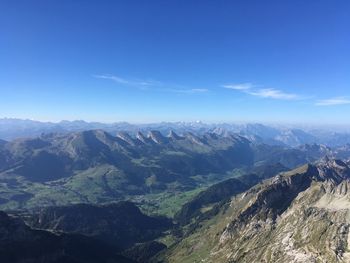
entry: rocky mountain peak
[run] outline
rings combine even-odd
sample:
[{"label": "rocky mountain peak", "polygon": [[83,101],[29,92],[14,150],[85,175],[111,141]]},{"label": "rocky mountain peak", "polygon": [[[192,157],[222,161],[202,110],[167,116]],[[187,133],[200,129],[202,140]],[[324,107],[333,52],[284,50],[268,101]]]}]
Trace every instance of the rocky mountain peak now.
[{"label": "rocky mountain peak", "polygon": [[334,183],[339,183],[345,179],[350,179],[350,169],[348,165],[344,162],[340,160],[331,158],[327,156],[326,156],[317,163],[316,165],[318,172],[320,178],[324,180],[330,180],[336,182]]},{"label": "rocky mountain peak", "polygon": [[168,136],[170,139],[177,140],[184,139],[176,133],[172,130],[171,130]]},{"label": "rocky mountain peak", "polygon": [[135,144],[135,143],[133,139],[128,132],[118,132],[116,136],[124,141],[130,145],[134,146]]},{"label": "rocky mountain peak", "polygon": [[154,142],[158,144],[162,144],[167,142],[167,138],[162,135],[159,131],[153,130],[148,133],[148,138],[149,138]]},{"label": "rocky mountain peak", "polygon": [[136,138],[143,143],[146,144],[148,141],[147,137],[140,131],[138,131],[136,135]]},{"label": "rocky mountain peak", "polygon": [[187,133],[186,133],[185,137],[191,142],[194,144],[203,145],[204,145],[204,144],[201,139],[197,136],[190,132],[189,132]]},{"label": "rocky mountain peak", "polygon": [[253,221],[267,220],[272,223],[283,213],[284,213],[299,194],[311,187],[312,182],[315,181],[324,185],[328,192],[347,193],[347,189],[350,189],[348,180],[350,177],[350,169],[343,161],[326,158],[315,164],[308,164],[288,172],[280,174],[266,181],[262,185],[258,185],[247,191],[244,197],[251,199],[245,208],[236,219],[231,222],[222,235],[221,242],[224,242],[232,237],[232,233],[235,233],[237,228],[246,227],[246,222]]},{"label": "rocky mountain peak", "polygon": [[216,127],[212,132],[218,135],[225,137],[229,136],[230,134],[228,130],[224,128],[220,127]]}]

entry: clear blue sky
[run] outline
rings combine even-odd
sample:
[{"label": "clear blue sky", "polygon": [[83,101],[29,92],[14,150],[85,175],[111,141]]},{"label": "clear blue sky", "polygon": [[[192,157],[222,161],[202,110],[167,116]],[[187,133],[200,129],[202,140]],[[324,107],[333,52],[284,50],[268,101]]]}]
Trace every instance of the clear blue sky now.
[{"label": "clear blue sky", "polygon": [[15,117],[41,120],[82,119],[90,121],[122,121],[139,122],[200,120],[210,122],[237,121],[339,123],[349,124],[350,98],[350,1],[345,0],[237,1],[167,1],[55,0],[0,0],[0,117]]}]

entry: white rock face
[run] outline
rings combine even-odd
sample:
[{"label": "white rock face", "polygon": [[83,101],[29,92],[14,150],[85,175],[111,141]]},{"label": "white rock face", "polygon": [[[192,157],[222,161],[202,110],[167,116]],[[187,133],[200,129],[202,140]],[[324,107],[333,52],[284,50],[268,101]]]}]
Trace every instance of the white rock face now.
[{"label": "white rock face", "polygon": [[140,132],[137,132],[136,137],[139,141],[145,144],[147,143],[147,139],[142,132],[138,131]]}]

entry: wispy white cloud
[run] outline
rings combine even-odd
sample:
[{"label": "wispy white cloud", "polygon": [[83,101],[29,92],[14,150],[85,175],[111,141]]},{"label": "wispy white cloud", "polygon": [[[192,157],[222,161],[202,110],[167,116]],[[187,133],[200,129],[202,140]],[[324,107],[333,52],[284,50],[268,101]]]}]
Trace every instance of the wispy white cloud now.
[{"label": "wispy white cloud", "polygon": [[136,87],[143,90],[149,90],[161,92],[170,92],[186,94],[203,93],[207,92],[210,90],[203,88],[192,88],[181,85],[165,83],[159,82],[161,81],[147,80],[132,80],[123,78],[118,76],[108,74],[104,74],[102,75],[93,75],[93,77],[100,79],[104,79],[113,81],[120,84]]},{"label": "wispy white cloud", "polygon": [[118,83],[126,85],[139,86],[153,86],[162,84],[158,81],[148,80],[131,80],[119,77],[120,76],[111,75],[105,74],[107,75],[92,75],[96,78],[111,80]]},{"label": "wispy white cloud", "polygon": [[239,90],[243,91],[248,90],[254,87],[251,83],[244,83],[240,84],[226,84],[221,86],[227,89]]},{"label": "wispy white cloud", "polygon": [[230,89],[239,91],[250,95],[259,97],[263,98],[267,98],[283,100],[293,100],[298,99],[301,97],[296,94],[284,92],[284,91],[272,88],[267,88],[257,89],[256,86],[250,83],[245,83],[241,84],[230,84],[222,85],[223,88]]},{"label": "wispy white cloud", "polygon": [[129,84],[129,81],[125,79],[115,76],[109,75],[93,75],[93,77],[101,79],[105,79],[114,81],[118,83],[125,84]]},{"label": "wispy white cloud", "polygon": [[344,97],[334,97],[336,98],[331,98],[322,100],[318,100],[315,105],[320,106],[328,106],[341,105],[350,104],[350,99],[348,99]]},{"label": "wispy white cloud", "polygon": [[260,97],[265,98],[277,99],[284,100],[294,100],[300,98],[297,94],[289,93],[284,92],[280,90],[271,88],[266,88],[268,89],[261,89],[254,91],[247,91],[247,93],[251,95]]}]

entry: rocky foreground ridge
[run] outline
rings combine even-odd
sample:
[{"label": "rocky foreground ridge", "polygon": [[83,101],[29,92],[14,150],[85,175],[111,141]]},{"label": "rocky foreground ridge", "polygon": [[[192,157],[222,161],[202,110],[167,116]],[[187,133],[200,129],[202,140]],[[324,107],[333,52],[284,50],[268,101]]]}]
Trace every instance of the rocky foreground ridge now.
[{"label": "rocky foreground ridge", "polygon": [[165,257],[167,262],[350,262],[350,167],[343,161],[326,158],[317,163],[305,165],[295,170],[280,174],[259,184],[243,193],[232,197],[228,205],[223,207],[221,211],[212,218],[204,222],[192,233],[171,249]]}]

